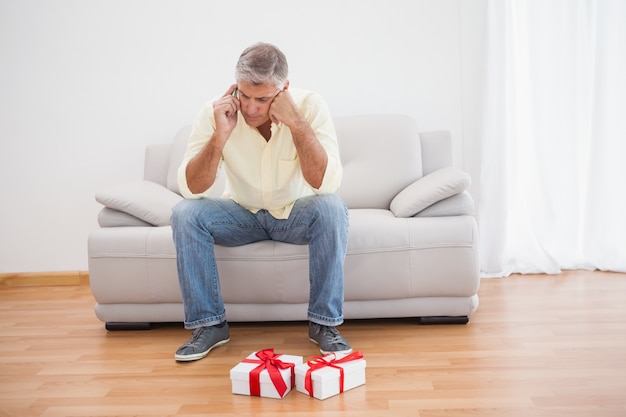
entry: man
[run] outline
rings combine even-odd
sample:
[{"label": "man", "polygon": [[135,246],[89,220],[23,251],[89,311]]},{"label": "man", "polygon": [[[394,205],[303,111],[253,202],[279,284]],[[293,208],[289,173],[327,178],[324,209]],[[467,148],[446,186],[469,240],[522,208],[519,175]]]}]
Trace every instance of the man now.
[{"label": "man", "polygon": [[[194,330],[191,338],[174,354],[177,361],[193,361],[205,357],[210,350],[230,341],[213,245],[236,246],[263,240],[270,240],[309,245],[309,267],[310,297],[308,310],[309,338],[320,346],[320,352],[350,353],[351,347],[335,328],[343,322],[343,268],[348,236],[348,214],[344,202],[333,193],[339,186],[343,174],[335,131],[327,106],[319,95],[303,90],[289,89],[287,61],[283,53],[272,44],[258,43],[244,50],[236,65],[236,84],[231,85],[222,97],[204,107],[194,124],[185,155],[178,173],[179,188],[185,199],[175,206],[172,213],[172,226],[177,255],[177,266],[185,313],[185,328]],[[226,176],[226,187],[223,198],[209,198],[208,194],[221,168]]]}]

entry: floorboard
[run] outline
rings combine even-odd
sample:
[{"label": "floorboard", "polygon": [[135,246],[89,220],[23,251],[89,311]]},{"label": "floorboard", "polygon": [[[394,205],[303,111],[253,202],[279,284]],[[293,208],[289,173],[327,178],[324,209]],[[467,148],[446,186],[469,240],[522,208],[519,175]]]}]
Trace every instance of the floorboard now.
[{"label": "floorboard", "polygon": [[479,308],[467,325],[419,325],[416,319],[348,320],[340,329],[357,350],[361,350],[367,361],[367,384],[321,402],[294,391],[282,400],[231,395],[229,369],[254,350],[272,347],[278,352],[308,356],[319,354],[306,335],[306,323],[231,323],[231,343],[216,349],[202,361],[184,364],[174,362],[173,353],[190,335],[180,324],[155,325],[152,330],[107,332],[93,313],[94,300],[87,285],[39,287],[0,287],[0,416],[141,416],[320,416],[414,416],[425,417],[464,416],[511,416],[626,417],[626,274],[569,270],[559,275],[516,275],[503,279],[482,279]]}]

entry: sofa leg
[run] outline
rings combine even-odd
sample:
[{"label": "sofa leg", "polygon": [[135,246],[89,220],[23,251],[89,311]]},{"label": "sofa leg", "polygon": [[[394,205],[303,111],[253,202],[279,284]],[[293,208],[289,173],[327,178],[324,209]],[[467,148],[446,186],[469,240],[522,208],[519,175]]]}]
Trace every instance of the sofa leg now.
[{"label": "sofa leg", "polygon": [[125,330],[150,330],[152,325],[148,322],[106,322],[105,325],[106,330],[112,331]]},{"label": "sofa leg", "polygon": [[427,317],[419,317],[419,323],[423,325],[448,324],[466,324],[470,321],[468,316],[431,316]]}]

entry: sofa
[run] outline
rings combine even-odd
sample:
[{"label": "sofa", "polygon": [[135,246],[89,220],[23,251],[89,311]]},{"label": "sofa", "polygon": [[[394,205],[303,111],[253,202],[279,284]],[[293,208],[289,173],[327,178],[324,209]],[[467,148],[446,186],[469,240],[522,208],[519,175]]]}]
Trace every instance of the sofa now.
[{"label": "sofa", "polygon": [[[473,215],[474,204],[468,190],[470,177],[453,165],[451,136],[448,131],[419,132],[415,119],[401,114],[374,114],[334,117],[344,171],[342,184],[337,193],[349,207],[349,239],[345,264],[344,319],[415,318],[422,323],[466,323],[478,306],[479,273],[477,224]],[[95,314],[110,330],[125,328],[149,328],[151,323],[184,321],[184,315],[176,268],[176,256],[170,224],[170,210],[181,198],[176,181],[176,171],[182,159],[191,128],[187,125],[179,131],[172,143],[150,145],[146,147],[143,179],[118,184],[96,192],[96,200],[103,205],[98,214],[98,227],[90,232],[88,239],[88,260],[90,285],[95,301]],[[308,272],[308,246],[265,241],[238,247],[215,247],[227,317],[231,321],[306,321],[309,291]],[[214,190],[217,197],[223,188],[221,182]]]}]

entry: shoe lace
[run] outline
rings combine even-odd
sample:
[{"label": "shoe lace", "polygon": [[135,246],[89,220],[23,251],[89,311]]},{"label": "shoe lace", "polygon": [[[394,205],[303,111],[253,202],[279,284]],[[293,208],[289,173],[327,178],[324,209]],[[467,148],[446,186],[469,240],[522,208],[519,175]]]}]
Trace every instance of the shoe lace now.
[{"label": "shoe lace", "polygon": [[322,335],[329,345],[334,345],[339,344],[345,346],[347,346],[343,338],[339,333],[334,327],[321,326],[320,332],[321,330]]},{"label": "shoe lace", "polygon": [[187,346],[194,346],[197,342],[203,332],[203,328],[196,328],[192,333],[191,338],[184,344],[185,348]]}]

